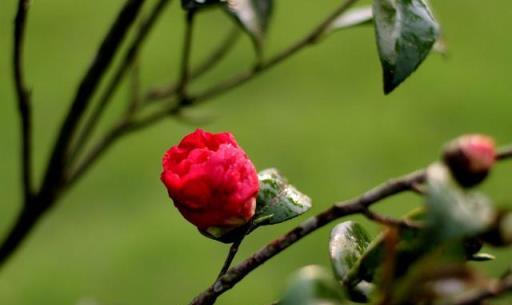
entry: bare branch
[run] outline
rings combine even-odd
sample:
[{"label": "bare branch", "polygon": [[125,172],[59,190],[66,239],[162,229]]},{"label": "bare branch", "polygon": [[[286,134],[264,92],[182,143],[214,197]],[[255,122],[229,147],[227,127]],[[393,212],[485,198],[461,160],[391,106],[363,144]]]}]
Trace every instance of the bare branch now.
[{"label": "bare branch", "polygon": [[512,276],[508,276],[491,283],[488,288],[481,291],[477,293],[469,295],[465,295],[461,298],[450,303],[452,305],[477,305],[482,304],[482,302],[486,300],[504,295],[504,294],[512,292]]},{"label": "bare branch", "polygon": [[99,100],[98,104],[85,124],[83,129],[78,139],[71,155],[71,160],[76,159],[79,153],[80,153],[97,126],[99,121],[112,97],[116,90],[139,53],[141,48],[152,29],[170,2],[170,0],[159,0],[154,6],[148,16],[141,25],[135,37],[131,43],[116,71]]},{"label": "bare branch", "polygon": [[13,66],[14,80],[19,111],[21,119],[21,128],[22,138],[21,145],[22,157],[21,161],[22,173],[22,184],[25,204],[29,203],[31,199],[33,191],[32,178],[32,122],[30,92],[26,87],[23,72],[23,45],[26,26],[26,22],[29,6],[29,0],[19,0],[14,25],[14,35]]},{"label": "bare branch", "polygon": [[511,147],[507,147],[503,148],[502,149],[498,151],[496,158],[498,161],[512,158],[512,145]]},{"label": "bare branch", "polygon": [[[238,27],[233,27],[228,34],[224,39],[219,45],[217,49],[212,52],[205,60],[190,72],[190,79],[196,78],[202,75],[207,72],[223,59],[224,57],[228,55],[230,50],[234,47],[236,42],[240,36],[240,32]],[[173,83],[164,87],[163,87],[150,90],[145,99],[147,102],[151,101],[155,101],[171,97],[173,95],[177,92],[178,84]]]},{"label": "bare branch", "polygon": [[[96,90],[105,74],[127,33],[130,27],[134,22],[145,0],[127,0],[99,48],[95,58],[82,80],[66,117],[62,125],[47,168],[41,192],[41,195],[45,197],[56,198],[62,185],[64,172],[68,159],[68,151],[73,137],[92,96]],[[52,202],[55,200],[50,200],[47,202]]]},{"label": "bare branch", "polygon": [[69,175],[65,177],[65,187],[69,188],[77,182],[92,166],[107,150],[112,145],[124,134],[128,132],[127,122],[123,120],[117,124],[96,144],[85,158],[78,165]]},{"label": "bare branch", "polygon": [[[47,210],[56,202],[63,183],[64,171],[67,161],[67,155],[70,143],[89,101],[99,84],[128,30],[133,23],[145,0],[128,0],[125,4],[102,43],[92,64],[82,80],[68,113],[61,127],[60,132],[49,161],[41,190],[34,197],[32,204],[24,206],[12,228],[0,246],[0,267],[15,252]],[[18,14],[15,23],[15,46],[15,57],[20,56],[28,1],[20,1]],[[21,84],[21,69],[20,58],[15,58],[15,75],[17,84]],[[22,97],[22,104],[28,100],[25,92]],[[24,86],[20,87],[24,93]],[[30,127],[30,123],[23,126]]]},{"label": "bare branch", "polygon": [[190,74],[189,70],[192,47],[194,24],[194,18],[196,14],[196,10],[189,10],[186,14],[185,27],[184,40],[182,54],[180,69],[180,78],[178,83],[177,92],[180,103],[187,100],[187,85],[190,78]]},{"label": "bare branch", "polygon": [[212,284],[209,288],[204,291],[193,300],[189,305],[198,305],[211,304],[219,296],[230,289],[256,268],[298,241],[304,237],[334,220],[346,216],[361,213],[371,205],[379,201],[402,192],[410,190],[412,184],[420,182],[425,179],[425,171],[421,170],[402,177],[397,179],[391,180],[365,193],[359,197],[343,202],[336,203],[332,207],[321,213],[308,219],[292,230],[280,238],[273,241],[266,246],[249,257],[238,265],[229,269],[227,273]]},{"label": "bare branch", "polygon": [[[369,209],[363,209],[362,214],[368,219],[388,227],[393,227],[406,228],[419,229],[423,228],[421,224],[407,219],[396,219],[379,214],[374,212]],[[414,191],[414,185],[411,185],[410,191]]]},{"label": "bare branch", "polygon": [[339,7],[321,23],[309,34],[273,57],[266,62],[259,64],[255,68],[235,76],[208,89],[194,97],[189,98],[191,103],[198,102],[209,99],[241,85],[252,79],[268,69],[273,67],[294,55],[299,51],[310,45],[315,44],[326,29],[333,21],[352,6],[358,0],[345,0],[343,4]]},{"label": "bare branch", "polygon": [[[213,303],[219,296],[233,287],[246,276],[255,269],[267,261],[306,236],[336,219],[350,215],[367,212],[369,207],[382,200],[406,191],[414,191],[413,189],[418,183],[423,183],[426,177],[426,170],[420,170],[398,178],[390,180],[380,185],[356,198],[343,202],[335,203],[332,207],[321,213],[308,219],[293,229],[283,236],[273,241],[237,265],[228,270],[226,274],[217,280],[208,288],[193,299],[190,305],[203,305]],[[503,160],[512,159],[512,147],[500,150],[497,156],[497,160]]]},{"label": "bare branch", "polygon": [[[145,126],[155,123],[173,113],[178,113],[184,107],[194,105],[212,98],[227,91],[243,84],[294,55],[299,51],[310,45],[314,44],[324,32],[327,27],[341,14],[350,8],[358,0],[347,0],[323,21],[311,32],[303,38],[296,42],[267,61],[259,64],[254,68],[239,74],[210,88],[195,96],[189,96],[184,102],[174,103],[170,103],[165,109],[160,109],[153,114],[145,118],[142,124]],[[150,94],[149,97],[154,98],[161,96],[157,94],[154,95]]]}]

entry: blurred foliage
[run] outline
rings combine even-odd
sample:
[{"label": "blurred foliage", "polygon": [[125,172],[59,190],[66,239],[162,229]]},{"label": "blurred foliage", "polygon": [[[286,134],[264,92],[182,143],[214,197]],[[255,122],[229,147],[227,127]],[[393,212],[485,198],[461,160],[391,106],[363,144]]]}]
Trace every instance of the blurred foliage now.
[{"label": "blurred foliage", "polygon": [[[512,15],[512,3],[496,2],[499,6],[472,0],[460,1],[431,1],[449,49],[447,60],[432,53],[419,71],[388,97],[382,94],[380,68],[372,27],[361,27],[336,33],[250,83],[197,108],[189,110],[188,116],[214,118],[202,127],[212,131],[231,130],[259,169],[277,166],[299,188],[314,199],[311,214],[321,211],[335,201],[351,197],[386,179],[425,165],[438,156],[441,144],[459,134],[477,131],[495,136],[499,144],[511,142],[509,72],[511,68],[512,43],[507,39]],[[120,141],[44,220],[0,274],[0,304],[75,304],[81,300],[97,300],[103,304],[186,304],[197,293],[212,282],[227,252],[226,246],[204,238],[176,212],[159,180],[162,152],[195,127],[183,121],[169,120]],[[123,1],[119,0],[98,2],[49,0],[33,1],[29,19],[25,61],[28,81],[33,90],[35,113],[35,163],[39,180],[57,129],[80,77],[91,60],[97,45]],[[3,198],[0,205],[0,234],[5,232],[19,207],[20,197],[18,154],[19,130],[10,74],[10,49],[15,0],[0,1],[0,95],[0,134],[2,140],[0,182]],[[327,242],[331,226],[319,231],[267,263],[219,300],[219,304],[266,304],[276,299],[285,288],[285,278],[300,266],[311,264],[329,266]],[[177,78],[184,15],[177,0],[171,6],[151,36],[141,58],[144,87],[166,83]],[[265,54],[271,54],[300,37],[326,16],[340,1],[279,1],[274,9],[273,26],[269,28]],[[209,11],[199,16],[193,58],[198,63],[229,30],[233,22],[224,12]],[[235,51],[221,66],[198,81],[192,89],[204,88],[250,65],[253,59],[251,40],[245,37]],[[505,163],[498,166],[484,187],[499,206],[511,205],[512,191],[509,187],[511,164]],[[248,237],[241,249],[240,258],[248,255],[302,220],[301,217],[280,226],[264,228]],[[414,196],[405,195],[383,202],[377,210],[390,215],[400,215],[420,201]],[[508,266],[509,252],[484,249],[497,256],[497,260],[478,264],[489,275],[497,275]],[[102,127],[106,129],[123,107],[128,95],[126,88],[121,88]]]}]

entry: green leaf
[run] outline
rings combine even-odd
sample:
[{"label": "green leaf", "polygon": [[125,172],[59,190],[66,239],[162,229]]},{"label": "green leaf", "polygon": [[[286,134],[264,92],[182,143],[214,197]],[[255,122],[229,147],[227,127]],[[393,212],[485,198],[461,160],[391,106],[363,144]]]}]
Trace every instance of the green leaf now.
[{"label": "green leaf", "polygon": [[301,215],[311,208],[312,204],[310,198],[299,191],[293,186],[289,184],[285,178],[274,168],[261,171],[258,175],[260,185],[260,189],[258,194],[256,212],[254,218],[255,225],[270,225],[280,223]]},{"label": "green leaf", "polygon": [[338,285],[329,272],[319,266],[308,266],[302,268],[293,276],[283,297],[279,304],[284,305],[341,305],[344,297]]},{"label": "green leaf", "polygon": [[355,222],[351,221],[347,221],[340,224],[333,228],[330,239],[329,250],[331,260],[333,268],[338,279],[348,285],[348,276],[350,272],[356,265],[367,249],[370,243],[370,239],[367,233],[362,226]]},{"label": "green leaf", "polygon": [[331,261],[335,275],[346,290],[348,295],[352,301],[361,302],[368,302],[369,296],[373,290],[373,284],[367,282],[359,278],[355,280],[350,277],[359,266],[360,261],[362,257],[367,251],[370,244],[370,239],[367,233],[361,225],[352,221],[348,221],[335,226],[331,232],[329,250]]},{"label": "green leaf", "polygon": [[262,47],[267,30],[271,17],[273,9],[273,0],[227,0],[227,10],[251,37],[257,49]]},{"label": "green leaf", "polygon": [[196,9],[208,6],[214,4],[218,4],[222,2],[224,2],[227,0],[181,0],[181,2],[183,9],[188,10]]},{"label": "green leaf", "polygon": [[450,174],[447,168],[440,164],[433,164],[427,171],[427,221],[432,237],[440,241],[459,238],[471,237],[484,232],[491,226],[496,218],[496,213],[491,202],[485,195],[475,192],[469,192],[461,189],[453,182]]},{"label": "green leaf", "polygon": [[416,70],[429,53],[439,34],[439,25],[432,15],[428,7],[423,0],[375,0],[373,6],[377,42],[384,78],[384,90],[387,95],[392,91]]},{"label": "green leaf", "polygon": [[373,17],[372,10],[372,6],[366,6],[364,7],[360,7],[349,10],[342,14],[331,23],[325,30],[324,34],[327,34],[331,32],[336,30],[348,28],[360,25],[369,24],[372,22]]}]

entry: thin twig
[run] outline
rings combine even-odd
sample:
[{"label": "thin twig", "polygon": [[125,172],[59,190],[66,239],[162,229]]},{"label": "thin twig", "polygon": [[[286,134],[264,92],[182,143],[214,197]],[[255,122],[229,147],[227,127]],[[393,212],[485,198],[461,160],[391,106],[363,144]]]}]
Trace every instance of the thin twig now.
[{"label": "thin twig", "polygon": [[[422,225],[416,222],[406,219],[396,219],[382,215],[372,211],[370,209],[366,209],[362,211],[363,215],[370,220],[374,221],[385,226],[394,227],[404,228],[421,229]],[[412,184],[410,191],[414,191]]]},{"label": "thin twig", "polygon": [[137,56],[139,53],[141,48],[149,34],[169,3],[170,3],[170,0],[159,0],[154,6],[149,14],[140,27],[135,37],[128,48],[112,78],[100,98],[98,103],[94,109],[87,122],[85,123],[71,155],[71,160],[76,159],[87,143],[98,124],[97,124],[111,100],[113,95]]},{"label": "thin twig", "polygon": [[501,160],[508,159],[512,158],[512,146],[510,147],[505,147],[498,151],[497,156],[496,154],[496,158],[499,162]]},{"label": "thin twig", "polygon": [[[236,42],[240,36],[240,31],[237,27],[233,27],[219,45],[217,49],[212,52],[205,60],[196,67],[191,70],[190,75],[190,79],[194,79],[202,75],[207,72],[223,59],[224,57],[228,55],[230,50],[234,47]],[[144,100],[148,102],[153,101],[157,101],[163,99],[168,98],[174,95],[177,91],[178,87],[178,83],[172,83],[172,84],[159,88],[155,88],[149,91]]]},{"label": "thin twig", "polygon": [[141,87],[140,64],[138,58],[134,58],[134,60],[131,66],[130,80],[129,97],[125,115],[131,117],[136,111],[141,101]]},{"label": "thin twig", "polygon": [[222,267],[217,277],[217,279],[218,279],[224,275],[227,271],[231,265],[235,257],[244,238],[244,236],[242,236],[242,237],[235,241],[231,246],[229,250],[228,254]]},{"label": "thin twig", "polygon": [[32,121],[30,93],[25,84],[23,73],[23,45],[26,26],[26,22],[30,1],[28,0],[19,0],[14,25],[14,35],[13,68],[15,86],[19,111],[21,119],[21,130],[22,136],[21,147],[22,155],[21,159],[22,175],[22,183],[24,199],[24,203],[27,204],[31,201],[33,191],[32,178]]},{"label": "thin twig", "polygon": [[[264,263],[312,232],[339,218],[363,212],[376,203],[382,200],[406,191],[412,191],[413,185],[424,182],[426,175],[426,170],[420,170],[396,179],[392,179],[380,185],[358,197],[347,201],[334,204],[332,207],[317,215],[308,219],[293,229],[283,236],[273,241],[237,265],[228,270],[225,275],[220,278],[208,288],[193,299],[190,305],[199,305],[210,304],[216,300],[218,296],[229,290],[251,272]],[[512,159],[512,147],[500,150],[496,158],[501,161],[504,160]]]},{"label": "thin twig", "polygon": [[273,67],[294,55],[299,51],[310,45],[315,44],[332,22],[353,5],[358,0],[347,0],[340,6],[311,32],[306,36],[290,46],[267,61],[260,64],[254,68],[235,76],[230,79],[220,83],[191,98],[191,102],[198,102],[209,99],[241,85],[252,79],[268,69]]},{"label": "thin twig", "polygon": [[[160,109],[139,122],[144,126],[155,123],[169,116],[169,114],[178,113],[184,107],[194,105],[212,98],[218,95],[241,85],[296,54],[299,51],[315,43],[324,32],[327,27],[341,14],[350,8],[358,0],[347,0],[307,35],[279,53],[267,61],[256,66],[256,67],[241,73],[206,90],[194,96],[188,96],[185,102],[173,103],[169,103],[164,109]],[[138,122],[135,122],[131,125],[138,125]]]},{"label": "thin twig", "polygon": [[405,191],[410,190],[411,185],[425,180],[425,171],[422,170],[387,182],[365,193],[361,196],[345,202],[336,203],[332,207],[321,213],[308,219],[292,230],[280,238],[273,241],[236,266],[232,267],[228,272],[195,298],[190,304],[193,305],[208,304],[212,302],[219,296],[230,289],[252,271],[270,259],[309,234],[338,218],[359,213],[373,204],[381,200]]},{"label": "thin twig", "polygon": [[477,293],[469,295],[465,295],[458,299],[450,303],[450,305],[477,305],[482,304],[482,302],[486,300],[504,295],[506,293],[512,292],[512,276],[507,276],[509,277],[502,278],[492,283],[488,288],[481,291]]},{"label": "thin twig", "polygon": [[[210,98],[217,94],[219,89],[228,90],[241,84],[262,72],[292,56],[305,47],[315,42],[319,38],[334,19],[348,9],[358,0],[346,0],[344,3],[323,21],[309,34],[281,52],[276,55],[267,62],[262,64],[257,68],[241,74],[230,81],[217,85],[214,90],[208,90],[205,93],[195,97],[182,97],[170,102],[168,106],[153,113],[141,119],[127,123],[125,128],[129,130],[119,132],[112,130],[108,132],[105,138],[101,139],[90,154],[85,157],[85,161],[81,163],[75,173],[71,175],[70,181],[76,181],[87,171],[87,167],[92,165],[118,139],[112,139],[112,136],[117,137],[140,130],[161,120],[171,115],[179,113],[182,108],[190,106],[199,102]],[[178,83],[176,91],[184,90],[184,86],[189,79],[188,70],[188,64],[190,53],[190,46],[192,35],[193,12],[187,15],[187,23],[191,23],[186,27],[185,34],[185,39],[181,70],[181,79]]]},{"label": "thin twig", "polygon": [[56,198],[62,185],[64,174],[64,170],[68,161],[68,151],[73,137],[93,94],[96,90],[113,60],[114,56],[120,48],[121,44],[129,29],[134,22],[145,1],[146,0],[127,0],[124,5],[112,26],[100,46],[94,60],[82,80],[61,128],[49,162],[47,168],[42,187],[42,196]]},{"label": "thin twig", "polygon": [[180,69],[180,78],[178,84],[177,93],[181,104],[182,100],[186,104],[187,96],[187,88],[188,82],[190,78],[190,62],[192,47],[194,27],[194,21],[196,12],[194,9],[187,11],[185,19],[185,27],[184,40],[181,60]]},{"label": "thin twig", "polygon": [[92,168],[93,163],[99,159],[106,151],[106,147],[111,147],[122,135],[129,132],[129,129],[126,128],[127,122],[123,120],[114,126],[91,150],[88,154],[76,167],[69,175],[65,177],[65,187],[68,188],[72,187],[88,170]]}]

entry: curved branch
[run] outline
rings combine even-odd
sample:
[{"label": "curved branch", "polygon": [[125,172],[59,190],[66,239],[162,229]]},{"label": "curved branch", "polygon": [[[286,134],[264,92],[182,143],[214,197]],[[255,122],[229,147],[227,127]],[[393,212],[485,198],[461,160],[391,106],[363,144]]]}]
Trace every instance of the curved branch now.
[{"label": "curved branch", "polygon": [[[273,241],[237,265],[228,270],[225,275],[216,280],[212,285],[193,299],[190,305],[199,305],[212,304],[219,296],[233,287],[252,271],[267,261],[306,236],[336,219],[350,215],[362,213],[375,203],[392,196],[407,191],[412,191],[417,184],[424,182],[426,175],[426,170],[420,170],[398,178],[390,180],[380,185],[356,198],[343,202],[336,203],[330,208],[319,214],[308,219],[293,229],[283,236]],[[504,160],[512,158],[512,147],[501,150],[497,155],[497,160]]]},{"label": "curved branch", "polygon": [[94,131],[98,124],[97,124],[116,90],[139,53],[141,48],[152,29],[167,6],[170,2],[170,0],[159,0],[154,6],[148,16],[141,25],[135,37],[131,43],[115,73],[107,86],[98,103],[85,125],[78,139],[71,155],[71,161],[77,157]]},{"label": "curved branch", "polygon": [[25,205],[29,203],[31,197],[33,192],[32,177],[31,178],[32,170],[32,125],[31,108],[30,93],[25,84],[23,73],[23,45],[26,26],[26,22],[30,1],[28,0],[19,0],[14,25],[14,37],[13,66],[14,80],[18,106],[21,119],[21,127],[22,139],[21,144],[22,158],[21,162],[22,166],[22,185]]},{"label": "curved branch", "polygon": [[503,278],[494,282],[486,289],[474,294],[468,296],[464,296],[455,301],[450,303],[452,305],[473,305],[482,304],[483,301],[487,300],[504,295],[506,293],[512,292],[512,275],[507,277]]},{"label": "curved branch", "polygon": [[[265,62],[260,63],[254,68],[239,74],[208,89],[201,93],[194,96],[189,96],[186,101],[178,100],[178,103],[171,103],[166,107],[155,112],[140,121],[140,124],[146,126],[157,122],[167,117],[171,114],[179,112],[182,108],[191,106],[210,99],[218,95],[226,92],[245,83],[271,68],[291,57],[306,47],[316,43],[329,25],[340,15],[351,7],[358,0],[347,0],[307,35],[303,38],[294,43]],[[150,98],[157,98],[158,94],[154,96],[150,94]],[[131,125],[138,125],[138,122],[135,122]]]},{"label": "curved branch", "polygon": [[191,102],[198,102],[204,100],[209,99],[241,85],[261,74],[263,72],[273,67],[287,59],[306,47],[315,44],[333,21],[350,8],[358,0],[346,0],[321,23],[311,32],[303,38],[265,62],[258,65],[252,69],[235,76],[208,89],[194,97],[190,98]]},{"label": "curved branch", "polygon": [[[33,196],[29,205],[25,205],[16,221],[0,246],[0,266],[4,264],[19,247],[45,213],[55,203],[62,188],[65,168],[67,162],[68,152],[71,140],[92,96],[113,59],[131,25],[135,20],[145,0],[127,0],[100,46],[95,58],[84,77],[79,87],[66,117],[62,125],[47,167],[41,190]],[[18,14],[16,20],[16,26],[15,44],[20,48],[15,51],[15,57],[21,53],[21,44],[26,16],[28,1],[20,1]],[[20,67],[20,57],[14,64]],[[21,81],[21,73],[17,76]],[[14,69],[20,72],[19,68]]]},{"label": "curved branch", "polygon": [[[62,185],[64,172],[68,159],[68,151],[73,137],[93,94],[94,94],[106,72],[113,60],[115,55],[120,48],[121,44],[129,29],[136,19],[145,1],[146,0],[127,0],[119,14],[99,48],[93,62],[83,78],[79,86],[70,108],[62,125],[49,162],[47,168],[41,191],[41,196],[53,198],[56,198]],[[50,200],[47,202],[52,202],[55,200]]]},{"label": "curved branch", "polygon": [[391,180],[365,193],[359,197],[343,202],[336,203],[332,207],[321,213],[308,219],[292,230],[283,236],[273,241],[266,246],[249,257],[238,265],[228,270],[226,274],[214,282],[211,286],[196,297],[189,305],[199,305],[210,304],[215,301],[217,297],[230,289],[256,268],[306,236],[336,219],[346,216],[360,213],[373,204],[379,201],[402,192],[410,190],[413,184],[421,182],[425,179],[425,171],[421,170],[402,177],[397,179]]},{"label": "curved branch", "polygon": [[[217,49],[212,52],[207,58],[190,72],[190,79],[196,78],[207,72],[223,59],[224,57],[228,55],[230,50],[234,47],[236,42],[240,36],[240,32],[238,27],[233,27],[224,39],[219,45]],[[146,96],[145,100],[148,102],[161,100],[170,97],[176,93],[178,88],[178,84],[172,83],[172,84],[159,88],[155,88],[149,91]]]}]

